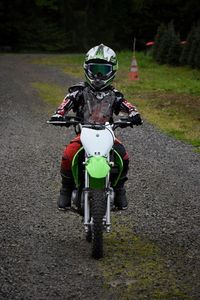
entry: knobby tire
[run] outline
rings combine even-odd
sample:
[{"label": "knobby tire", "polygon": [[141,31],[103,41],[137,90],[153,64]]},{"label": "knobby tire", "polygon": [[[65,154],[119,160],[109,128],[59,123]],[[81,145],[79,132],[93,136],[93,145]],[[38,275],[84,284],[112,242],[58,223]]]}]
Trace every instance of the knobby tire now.
[{"label": "knobby tire", "polygon": [[103,218],[105,214],[106,210],[106,195],[104,190],[95,190],[93,191],[92,204],[92,215],[93,219],[92,234],[92,254],[93,258],[98,259],[102,258],[103,256]]}]

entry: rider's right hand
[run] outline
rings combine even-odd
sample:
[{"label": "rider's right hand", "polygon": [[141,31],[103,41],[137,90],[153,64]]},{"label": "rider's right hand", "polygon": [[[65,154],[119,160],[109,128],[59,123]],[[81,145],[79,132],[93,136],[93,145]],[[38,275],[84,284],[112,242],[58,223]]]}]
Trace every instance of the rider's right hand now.
[{"label": "rider's right hand", "polygon": [[64,121],[64,119],[62,115],[58,114],[53,114],[55,115],[52,115],[51,119],[48,121]]}]

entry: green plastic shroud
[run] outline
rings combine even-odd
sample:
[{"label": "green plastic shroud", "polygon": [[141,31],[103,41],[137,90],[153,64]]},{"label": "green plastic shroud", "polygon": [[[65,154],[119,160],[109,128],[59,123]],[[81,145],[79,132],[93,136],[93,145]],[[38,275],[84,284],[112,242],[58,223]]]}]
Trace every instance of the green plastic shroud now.
[{"label": "green plastic shroud", "polygon": [[[106,158],[102,156],[91,156],[93,157],[89,157],[87,161],[85,166],[89,175],[89,181],[90,185],[89,187],[93,189],[101,189],[105,187],[105,181],[106,177],[111,169],[111,168]],[[84,150],[82,146],[75,155],[72,162],[72,171],[74,178],[76,186],[79,187],[81,183],[81,177],[79,173],[79,167],[80,165],[79,156]],[[118,152],[114,150],[115,154],[115,166],[117,167],[118,171],[117,175],[113,181],[112,186],[116,185],[120,177],[123,167],[123,163],[122,159],[118,153]]]}]

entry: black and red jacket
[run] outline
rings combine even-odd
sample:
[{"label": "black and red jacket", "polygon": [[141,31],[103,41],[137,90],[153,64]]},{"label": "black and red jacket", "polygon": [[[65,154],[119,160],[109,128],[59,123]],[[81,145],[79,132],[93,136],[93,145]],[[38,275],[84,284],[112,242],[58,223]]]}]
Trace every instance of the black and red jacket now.
[{"label": "black and red jacket", "polygon": [[68,111],[73,110],[76,114],[78,116],[82,118],[86,121],[103,123],[112,119],[113,113],[117,115],[121,112],[127,113],[130,117],[139,114],[135,106],[130,103],[124,98],[123,94],[113,87],[109,86],[102,91],[93,90],[86,82],[81,82],[69,88],[69,93],[65,97],[63,101],[57,109],[55,114],[62,116],[67,115]]}]

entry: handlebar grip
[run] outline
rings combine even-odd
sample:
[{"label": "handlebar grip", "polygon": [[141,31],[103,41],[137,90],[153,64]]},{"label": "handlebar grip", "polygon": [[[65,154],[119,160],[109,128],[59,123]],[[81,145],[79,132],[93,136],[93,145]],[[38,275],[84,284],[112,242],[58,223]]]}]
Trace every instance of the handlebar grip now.
[{"label": "handlebar grip", "polygon": [[66,126],[67,124],[67,122],[63,121],[47,121],[47,124],[55,125],[56,127],[56,125],[59,126]]}]

